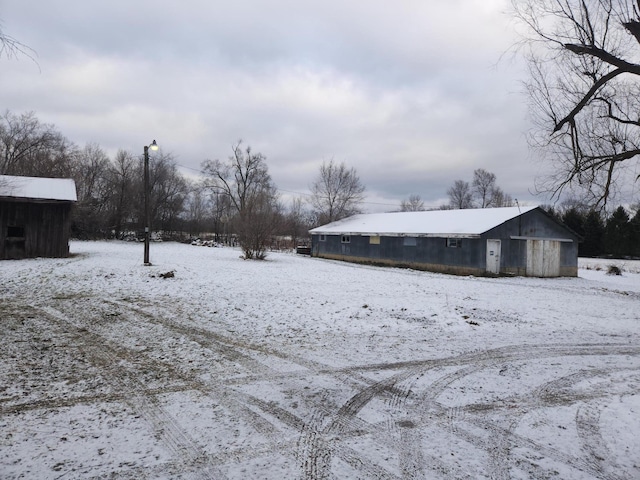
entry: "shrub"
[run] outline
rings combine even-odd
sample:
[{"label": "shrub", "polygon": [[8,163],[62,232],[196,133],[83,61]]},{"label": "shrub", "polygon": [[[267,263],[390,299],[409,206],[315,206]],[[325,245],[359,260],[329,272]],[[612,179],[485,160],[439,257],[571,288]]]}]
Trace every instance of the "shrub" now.
[{"label": "shrub", "polygon": [[608,266],[607,274],[610,275],[622,275],[622,270],[617,266],[612,264]]}]

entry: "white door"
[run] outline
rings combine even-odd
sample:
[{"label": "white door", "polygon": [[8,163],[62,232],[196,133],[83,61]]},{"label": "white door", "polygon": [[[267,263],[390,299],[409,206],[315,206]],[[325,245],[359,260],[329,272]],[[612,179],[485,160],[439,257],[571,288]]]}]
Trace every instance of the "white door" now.
[{"label": "white door", "polygon": [[559,241],[545,240],[544,257],[544,272],[546,277],[560,277],[560,257],[561,245]]},{"label": "white door", "polygon": [[557,277],[560,273],[560,241],[542,239],[538,240],[527,240],[527,266],[526,275],[538,277]]},{"label": "white door", "polygon": [[489,239],[487,240],[486,261],[486,269],[487,273],[496,274],[496,275],[500,273],[501,240]]}]

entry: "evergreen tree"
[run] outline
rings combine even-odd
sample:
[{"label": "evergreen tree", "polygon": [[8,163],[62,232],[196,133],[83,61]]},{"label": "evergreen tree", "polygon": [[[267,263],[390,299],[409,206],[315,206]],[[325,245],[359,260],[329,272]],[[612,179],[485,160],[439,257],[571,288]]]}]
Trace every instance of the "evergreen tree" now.
[{"label": "evergreen tree", "polygon": [[540,207],[548,214],[556,220],[558,221],[562,221],[562,219],[559,211],[552,205],[541,205]]},{"label": "evergreen tree", "polygon": [[622,257],[631,254],[631,226],[629,216],[624,207],[619,206],[607,221],[605,231],[605,247],[606,253],[610,254],[616,257]]},{"label": "evergreen tree", "polygon": [[562,216],[562,222],[576,233],[579,235],[584,237],[584,228],[585,216],[579,211],[576,208],[572,207],[565,212]]},{"label": "evergreen tree", "polygon": [[631,239],[630,237],[631,248],[630,252],[632,256],[640,257],[640,209],[639,207],[634,216],[630,221],[630,223]]},{"label": "evergreen tree", "polygon": [[585,218],[584,225],[584,240],[581,246],[580,255],[587,257],[595,257],[604,254],[604,223],[599,212],[591,209]]}]

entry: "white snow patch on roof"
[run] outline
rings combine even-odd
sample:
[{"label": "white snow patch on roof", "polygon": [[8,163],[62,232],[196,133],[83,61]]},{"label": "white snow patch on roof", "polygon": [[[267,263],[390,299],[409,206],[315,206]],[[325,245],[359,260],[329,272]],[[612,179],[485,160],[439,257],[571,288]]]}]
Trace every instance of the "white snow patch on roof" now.
[{"label": "white snow patch on roof", "polygon": [[26,198],[31,199],[46,200],[77,201],[76,187],[73,179],[51,178],[12,176],[0,175],[0,197]]},{"label": "white snow patch on roof", "polygon": [[367,214],[356,215],[310,230],[311,234],[354,234],[377,235],[415,235],[419,236],[440,235],[479,235],[509,220],[539,207],[531,206],[529,207],[516,207],[452,210],[445,210],[414,212],[402,212]]}]

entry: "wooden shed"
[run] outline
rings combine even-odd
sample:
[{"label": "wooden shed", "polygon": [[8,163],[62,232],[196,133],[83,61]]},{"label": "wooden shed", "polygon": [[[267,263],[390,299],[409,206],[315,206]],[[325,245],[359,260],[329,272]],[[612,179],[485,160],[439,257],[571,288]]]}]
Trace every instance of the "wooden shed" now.
[{"label": "wooden shed", "polygon": [[395,266],[462,275],[511,275],[545,277],[577,276],[577,265],[579,236],[538,207],[510,207],[489,209],[443,210],[419,212],[403,212],[356,215],[310,230],[312,241],[311,256],[363,263]]},{"label": "wooden shed", "polygon": [[0,259],[17,259],[39,257],[67,257],[69,253],[69,238],[72,205],[77,200],[75,182],[71,179],[7,176],[0,174]]}]

